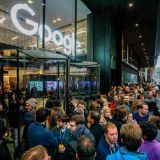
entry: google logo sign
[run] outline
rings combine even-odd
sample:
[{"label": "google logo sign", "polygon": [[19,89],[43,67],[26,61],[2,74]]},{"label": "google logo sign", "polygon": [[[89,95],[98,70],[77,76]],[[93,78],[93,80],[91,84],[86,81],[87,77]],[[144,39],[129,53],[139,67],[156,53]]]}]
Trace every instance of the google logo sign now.
[{"label": "google logo sign", "polygon": [[[30,13],[32,17],[36,15],[34,11],[26,4],[17,4],[13,6],[11,10],[11,18],[14,24],[19,31],[24,34],[29,36],[34,35],[38,32],[39,35],[41,39],[43,38],[42,35],[42,24],[40,24],[40,25],[32,20],[25,18],[25,23],[31,26],[33,28],[30,30],[28,30],[23,27],[19,22],[18,19],[17,14],[19,10],[24,10]],[[64,52],[69,55],[72,51],[76,50],[74,48],[75,44],[74,33],[73,33],[70,35],[66,35],[64,36],[60,31],[56,30],[52,31],[48,25],[45,25],[45,30],[48,32],[47,37],[45,37],[45,41],[52,41],[55,45],[59,46],[63,46],[64,48]],[[79,48],[81,45],[79,41],[76,41],[77,53],[79,50]]]}]

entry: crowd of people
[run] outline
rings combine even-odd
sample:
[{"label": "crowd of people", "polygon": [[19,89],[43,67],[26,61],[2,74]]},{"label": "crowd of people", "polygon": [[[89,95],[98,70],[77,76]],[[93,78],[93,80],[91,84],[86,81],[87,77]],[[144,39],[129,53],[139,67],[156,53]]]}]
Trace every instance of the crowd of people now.
[{"label": "crowd of people", "polygon": [[[25,110],[23,114],[23,121],[24,127],[22,136],[21,149],[23,148],[23,152],[18,151],[14,156],[15,159],[28,160],[75,160],[133,160],[156,160],[160,159],[160,89],[152,85],[132,85],[128,86],[113,86],[107,95],[96,94],[91,96],[89,101],[87,102],[70,97],[70,103],[65,112],[60,101],[55,98],[53,93],[51,93],[49,98],[46,103],[46,107],[38,108],[36,98],[29,98],[25,103]],[[2,146],[7,151],[5,155],[3,151],[0,154],[0,159],[10,160],[11,158],[10,154],[7,150],[7,146],[5,144],[5,134],[7,130],[5,127],[5,123],[0,124],[0,150]],[[4,108],[2,103],[0,108]]]}]

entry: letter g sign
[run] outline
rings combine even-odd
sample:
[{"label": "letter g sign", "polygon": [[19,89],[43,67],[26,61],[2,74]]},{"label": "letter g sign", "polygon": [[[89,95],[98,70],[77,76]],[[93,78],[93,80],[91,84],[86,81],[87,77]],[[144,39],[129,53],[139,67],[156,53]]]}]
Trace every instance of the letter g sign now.
[{"label": "letter g sign", "polygon": [[19,22],[18,23],[17,12],[20,10],[24,10],[28,11],[33,17],[35,14],[35,13],[30,7],[29,8],[27,4],[18,4],[14,6],[11,10],[11,17],[14,24],[17,28],[18,29],[23,33],[26,35],[32,35],[36,34],[36,33],[38,30],[38,24],[35,22],[31,20],[26,18],[25,22],[30,25],[34,27],[33,28],[32,30],[27,30],[21,26]]}]

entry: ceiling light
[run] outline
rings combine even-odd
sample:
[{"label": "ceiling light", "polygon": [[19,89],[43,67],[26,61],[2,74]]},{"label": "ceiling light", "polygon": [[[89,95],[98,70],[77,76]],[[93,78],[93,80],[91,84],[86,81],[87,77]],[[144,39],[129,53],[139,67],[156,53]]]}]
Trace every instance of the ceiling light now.
[{"label": "ceiling light", "polygon": [[4,17],[0,19],[0,23],[2,23],[7,19]]},{"label": "ceiling light", "polygon": [[58,21],[54,20],[51,22],[55,23]]},{"label": "ceiling light", "polygon": [[77,34],[80,34],[86,32],[85,30],[81,30],[83,31],[78,31]]},{"label": "ceiling light", "polygon": [[57,18],[57,21],[61,21],[61,18]]},{"label": "ceiling light", "polygon": [[17,36],[16,36],[11,39],[14,40],[15,40],[19,37]]},{"label": "ceiling light", "polygon": [[133,3],[129,3],[128,6],[129,7],[133,7]]},{"label": "ceiling light", "polygon": [[141,50],[145,51],[147,49],[144,48]]},{"label": "ceiling light", "polygon": [[62,45],[61,47],[54,48],[57,50],[62,49],[63,49]]},{"label": "ceiling light", "polygon": [[140,25],[137,23],[136,22],[135,27],[138,27]]},{"label": "ceiling light", "polygon": [[142,46],[144,46],[144,43],[141,43]]},{"label": "ceiling light", "polygon": [[85,44],[87,42],[80,42],[80,44]]},{"label": "ceiling light", "polygon": [[36,47],[38,45],[36,44],[32,44],[34,45],[30,45],[29,47]]},{"label": "ceiling light", "polygon": [[142,38],[142,35],[139,35],[139,38]]},{"label": "ceiling light", "polygon": [[28,0],[29,5],[30,4],[33,4],[33,1],[32,0]]}]

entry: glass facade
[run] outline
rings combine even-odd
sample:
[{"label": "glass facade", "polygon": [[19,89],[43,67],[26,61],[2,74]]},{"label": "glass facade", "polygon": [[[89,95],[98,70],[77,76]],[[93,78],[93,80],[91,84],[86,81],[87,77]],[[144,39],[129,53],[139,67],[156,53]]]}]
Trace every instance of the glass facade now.
[{"label": "glass facade", "polygon": [[[64,99],[64,104],[68,103],[65,100],[68,94],[68,90],[70,90],[70,95],[89,95],[96,92],[99,87],[99,65],[96,63],[90,63],[86,62],[87,58],[87,16],[92,12],[79,0],[46,0],[46,4],[42,5],[42,0],[29,0],[31,1],[23,0],[1,0],[0,5],[0,74],[1,72],[0,81],[2,84],[3,92],[14,89],[18,90],[25,89],[26,100],[29,97],[34,97],[40,100],[39,106],[43,106],[45,103],[50,91],[54,91],[59,99]],[[45,17],[45,44],[43,45],[42,31],[43,29],[42,24]],[[68,69],[68,60],[72,61]],[[65,56],[65,60],[60,56],[60,54]],[[44,17],[44,12],[43,11],[45,5],[45,15]],[[5,49],[8,45],[10,49]],[[19,50],[13,49],[15,46]],[[43,53],[40,50],[44,48]],[[1,48],[2,43],[4,47]],[[27,52],[28,49],[30,53]]]},{"label": "glass facade", "polygon": [[[78,59],[82,57],[86,57],[87,51],[87,15],[91,13],[88,8],[79,0],[78,1],[74,0],[47,0],[45,7],[45,38],[46,36],[45,43],[45,48],[50,50],[59,51],[70,56],[73,59]],[[8,44],[22,48],[30,47],[33,48],[42,48],[42,19],[43,15],[42,10],[42,0],[32,0],[32,4],[25,0],[14,0],[16,1],[8,0],[2,0],[0,3],[0,43]],[[38,25],[34,34],[30,35],[24,34],[26,33],[22,30],[31,31],[35,28],[33,24],[28,24],[27,19],[28,19],[34,22]],[[11,10],[14,6],[14,13],[17,6],[18,8],[17,4],[21,4],[20,8],[17,12],[16,16],[18,21],[16,22],[15,17],[13,18]],[[18,22],[21,29],[14,25]],[[30,10],[35,14],[34,16]]]}]

